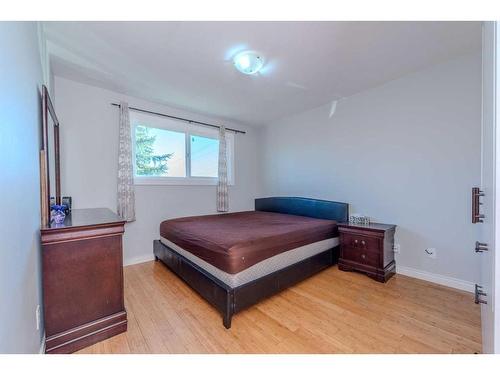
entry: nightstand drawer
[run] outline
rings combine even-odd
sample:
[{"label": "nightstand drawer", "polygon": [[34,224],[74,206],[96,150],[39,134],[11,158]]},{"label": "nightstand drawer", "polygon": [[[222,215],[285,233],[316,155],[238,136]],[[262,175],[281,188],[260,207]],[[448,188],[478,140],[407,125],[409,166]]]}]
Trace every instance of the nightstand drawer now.
[{"label": "nightstand drawer", "polygon": [[378,253],[381,249],[380,248],[380,242],[378,238],[370,237],[357,234],[352,234],[344,233],[341,238],[341,245],[344,247],[348,247],[362,251],[369,251]]},{"label": "nightstand drawer", "polygon": [[359,225],[351,223],[341,223],[338,225],[340,238],[340,257],[338,263],[339,269],[343,271],[356,271],[361,272],[378,281],[385,282],[395,274],[395,264],[393,248],[396,225],[388,224],[372,223],[364,225]]},{"label": "nightstand drawer", "polygon": [[369,251],[358,248],[348,246],[344,246],[341,251],[342,251],[341,257],[346,260],[375,267],[378,267],[380,262],[380,254],[377,252]]}]

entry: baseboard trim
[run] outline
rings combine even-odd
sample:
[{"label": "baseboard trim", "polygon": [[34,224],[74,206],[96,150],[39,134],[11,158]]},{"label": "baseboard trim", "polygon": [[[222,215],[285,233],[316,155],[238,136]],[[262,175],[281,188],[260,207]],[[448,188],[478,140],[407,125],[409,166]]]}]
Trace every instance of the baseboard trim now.
[{"label": "baseboard trim", "polygon": [[154,259],[154,255],[151,253],[150,255],[134,257],[135,258],[125,259],[124,262],[124,266],[127,266],[142,263],[155,260]]},{"label": "baseboard trim", "polygon": [[474,283],[463,280],[441,275],[428,272],[408,267],[400,266],[396,266],[396,273],[399,274],[419,279],[431,282],[445,286],[469,292],[474,292]]}]

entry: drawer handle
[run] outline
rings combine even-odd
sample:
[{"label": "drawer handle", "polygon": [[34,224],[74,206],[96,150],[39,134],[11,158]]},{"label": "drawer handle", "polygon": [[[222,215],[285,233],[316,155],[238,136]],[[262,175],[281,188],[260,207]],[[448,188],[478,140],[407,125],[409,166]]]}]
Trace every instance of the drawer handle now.
[{"label": "drawer handle", "polygon": [[364,240],[362,240],[361,243],[364,247],[366,244]]},{"label": "drawer handle", "polygon": [[363,253],[361,256],[362,259],[365,259],[366,257],[365,253],[364,255]]}]

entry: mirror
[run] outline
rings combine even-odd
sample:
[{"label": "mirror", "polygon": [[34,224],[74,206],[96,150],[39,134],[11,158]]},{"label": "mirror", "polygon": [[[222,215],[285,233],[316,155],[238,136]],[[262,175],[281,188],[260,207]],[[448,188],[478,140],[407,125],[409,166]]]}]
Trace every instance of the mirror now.
[{"label": "mirror", "polygon": [[42,86],[42,147],[40,152],[41,204],[41,220],[43,229],[50,226],[50,208],[52,204],[61,204],[60,164],[59,141],[59,123],[51,100],[47,89],[45,85]]}]

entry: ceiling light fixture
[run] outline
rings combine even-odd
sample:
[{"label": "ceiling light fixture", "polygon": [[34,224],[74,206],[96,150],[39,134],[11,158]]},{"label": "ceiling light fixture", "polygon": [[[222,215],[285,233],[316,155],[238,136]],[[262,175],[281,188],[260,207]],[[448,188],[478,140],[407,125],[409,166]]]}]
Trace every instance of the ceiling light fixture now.
[{"label": "ceiling light fixture", "polygon": [[237,54],[233,59],[234,65],[241,73],[249,75],[253,75],[259,72],[263,66],[264,62],[257,52],[253,51],[244,51]]}]

